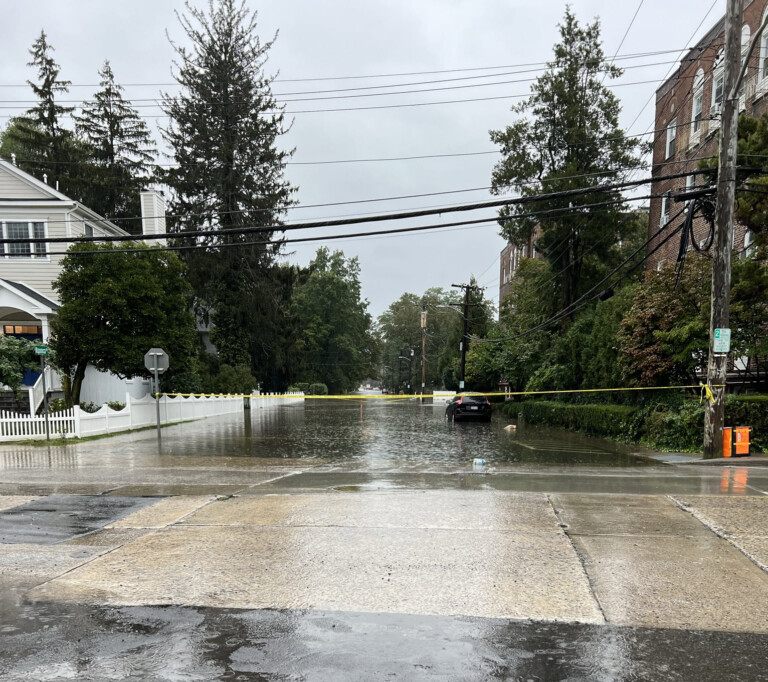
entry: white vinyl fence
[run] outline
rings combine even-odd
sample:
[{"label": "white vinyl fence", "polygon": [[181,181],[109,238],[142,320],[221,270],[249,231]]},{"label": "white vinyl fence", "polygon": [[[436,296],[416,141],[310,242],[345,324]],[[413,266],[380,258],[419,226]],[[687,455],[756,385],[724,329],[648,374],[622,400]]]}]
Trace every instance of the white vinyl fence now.
[{"label": "white vinyl fence", "polygon": [[[63,437],[68,438],[107,434],[156,425],[156,411],[155,400],[149,395],[139,399],[126,395],[126,406],[117,412],[105,404],[95,413],[84,412],[79,406],[49,414],[50,433],[52,438]],[[161,396],[160,401],[160,420],[162,424],[198,419],[241,412],[244,406],[244,398],[232,396],[175,397]],[[11,412],[0,411],[0,442],[45,438],[45,418],[42,414],[33,417]]]}]

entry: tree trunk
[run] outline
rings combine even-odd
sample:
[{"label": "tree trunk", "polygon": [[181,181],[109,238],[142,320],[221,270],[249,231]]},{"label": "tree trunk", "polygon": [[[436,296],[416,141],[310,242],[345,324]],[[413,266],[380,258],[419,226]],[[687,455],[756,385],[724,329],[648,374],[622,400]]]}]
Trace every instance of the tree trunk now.
[{"label": "tree trunk", "polygon": [[80,403],[80,394],[87,366],[87,361],[80,361],[77,365],[69,387],[70,396],[68,401],[71,407]]}]

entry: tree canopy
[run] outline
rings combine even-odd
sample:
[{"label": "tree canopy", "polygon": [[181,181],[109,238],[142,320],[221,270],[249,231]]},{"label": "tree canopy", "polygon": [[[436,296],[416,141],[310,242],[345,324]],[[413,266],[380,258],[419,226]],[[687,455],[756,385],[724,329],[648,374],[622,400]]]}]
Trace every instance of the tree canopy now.
[{"label": "tree canopy", "polygon": [[[152,166],[156,152],[146,123],[131,104],[122,97],[122,88],[116,81],[110,63],[106,60],[99,72],[101,89],[94,94],[92,100],[85,103],[80,114],[75,117],[77,133],[89,148],[90,164],[87,193],[83,200],[89,208],[108,218],[121,220],[120,226],[133,233],[141,234],[139,192],[149,181],[153,171]],[[126,218],[137,218],[131,222]]]},{"label": "tree canopy", "polygon": [[62,261],[62,270],[54,285],[61,302],[57,318],[53,322],[51,342],[52,363],[69,379],[65,388],[69,403],[77,403],[86,368],[89,363],[98,369],[111,372],[121,377],[149,376],[144,364],[144,355],[151,347],[162,347],[168,352],[172,366],[178,371],[196,354],[197,344],[194,318],[190,312],[191,294],[184,272],[184,265],[175,254],[150,248],[143,244],[131,245],[117,243],[113,245],[82,244],[71,247]]},{"label": "tree canopy", "polygon": [[[262,44],[257,33],[257,15],[235,0],[210,0],[206,11],[186,5],[187,12],[179,18],[190,47],[173,43],[179,61],[175,77],[181,89],[177,95],[164,95],[164,109],[171,122],[162,132],[176,162],[162,177],[172,190],[171,213],[176,217],[170,221],[171,229],[181,234],[189,230],[209,230],[209,236],[196,242],[204,247],[185,254],[199,310],[215,324],[213,338],[225,363],[235,366],[246,362],[260,380],[268,377],[283,336],[274,332],[282,315],[280,307],[284,297],[280,282],[274,280],[273,264],[281,243],[273,238],[294,191],[284,176],[285,162],[291,152],[278,150],[278,138],[285,132],[284,117],[271,92],[272,78],[263,73],[272,40]],[[256,228],[256,233],[232,234],[231,228]]]},{"label": "tree canopy", "polygon": [[297,377],[302,382],[326,384],[331,393],[341,393],[358,386],[361,381],[375,372],[377,349],[372,327],[372,319],[367,310],[368,302],[362,299],[359,277],[360,269],[356,258],[346,259],[341,251],[331,252],[324,247],[319,249],[309,266],[309,274],[305,281],[296,286],[292,300],[292,307],[298,323],[298,333],[293,347],[298,360]]},{"label": "tree canopy", "polygon": [[531,198],[531,202],[504,207],[500,212],[501,235],[519,247],[534,239],[537,251],[543,255],[557,274],[561,306],[566,307],[597,279],[603,266],[610,258],[610,248],[622,240],[627,230],[627,214],[619,191],[604,190],[578,196],[535,198],[541,194],[596,187],[639,165],[636,140],[627,138],[618,122],[620,107],[618,99],[603,82],[621,76],[622,70],[606,60],[601,44],[599,20],[582,27],[568,7],[560,28],[560,41],[554,48],[554,58],[547,66],[547,71],[533,83],[530,97],[512,109],[519,119],[504,130],[490,131],[491,140],[499,146],[502,157],[492,172],[492,191],[497,194],[512,192]]}]

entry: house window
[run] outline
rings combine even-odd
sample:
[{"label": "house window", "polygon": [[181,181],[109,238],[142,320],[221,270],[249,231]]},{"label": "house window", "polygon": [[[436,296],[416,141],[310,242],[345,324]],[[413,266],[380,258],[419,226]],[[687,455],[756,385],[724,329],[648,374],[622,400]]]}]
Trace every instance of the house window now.
[{"label": "house window", "polygon": [[714,63],[711,107],[710,116],[719,116],[723,100],[724,86],[724,51],[721,49],[718,53]]},{"label": "house window", "polygon": [[677,124],[677,119],[673,117],[666,131],[666,158],[672,157],[675,153],[676,132]]},{"label": "house window", "polygon": [[84,233],[86,237],[92,237],[94,234],[93,226],[89,224],[85,224],[85,231]]},{"label": "house window", "polygon": [[704,73],[701,68],[697,73],[694,81],[692,113],[692,135],[697,137],[702,125],[703,107]]},{"label": "house window", "polygon": [[[46,228],[43,222],[8,222],[0,223],[0,233],[5,239],[16,240],[37,238],[42,239],[46,238]],[[17,258],[45,258],[47,254],[47,245],[43,243],[29,243],[9,242],[0,246],[0,255]]]}]

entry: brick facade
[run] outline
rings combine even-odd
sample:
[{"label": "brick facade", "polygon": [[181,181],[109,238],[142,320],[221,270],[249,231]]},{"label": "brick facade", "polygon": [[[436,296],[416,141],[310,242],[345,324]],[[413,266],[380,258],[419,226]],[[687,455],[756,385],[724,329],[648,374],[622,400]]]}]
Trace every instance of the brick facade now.
[{"label": "brick facade", "polygon": [[[722,96],[722,60],[719,56],[724,44],[724,17],[708,33],[682,60],[676,72],[656,91],[656,105],[652,177],[684,173],[696,173],[700,160],[716,157],[718,153],[719,108],[718,103]],[[739,105],[740,112],[757,117],[768,111],[768,44],[764,36],[751,55]],[[650,200],[649,239],[657,235],[665,224],[670,224],[659,237],[650,243],[649,250],[653,249],[666,234],[683,220],[684,216],[674,217],[684,205],[662,196]],[[768,0],[744,0],[742,20],[742,51],[746,48],[762,22]],[[646,260],[646,268],[653,269],[676,261],[680,240],[675,235]],[[673,193],[702,182],[694,177],[659,180],[652,184],[652,194],[659,195]],[[747,233],[743,226],[736,224],[734,238],[734,248],[737,253],[744,252]],[[694,224],[696,241],[701,241],[708,232],[708,223],[699,217]]]}]

